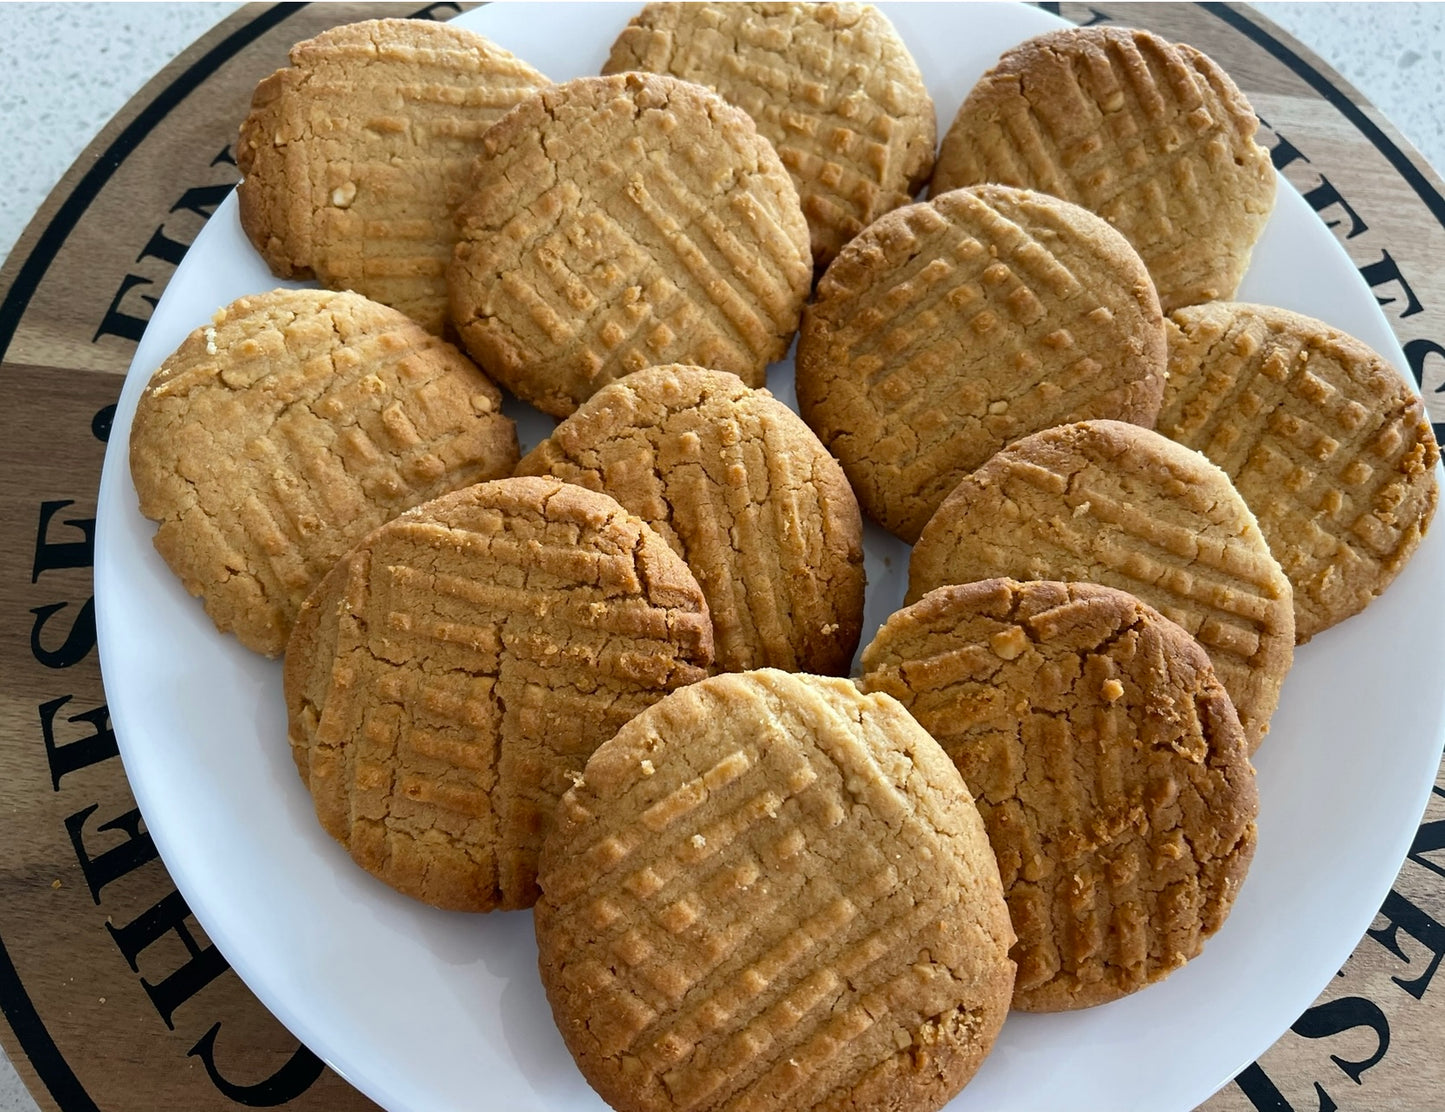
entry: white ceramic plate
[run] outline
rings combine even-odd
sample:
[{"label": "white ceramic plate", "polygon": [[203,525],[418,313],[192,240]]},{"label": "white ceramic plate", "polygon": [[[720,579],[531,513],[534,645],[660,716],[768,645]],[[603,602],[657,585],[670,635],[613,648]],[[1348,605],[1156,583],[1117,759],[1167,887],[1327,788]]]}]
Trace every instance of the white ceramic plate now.
[{"label": "white ceramic plate", "polygon": [[[320,830],[288,752],[279,668],[220,635],[155,553],[128,474],[127,444],[136,399],[150,374],[187,333],[225,302],[278,285],[240,232],[233,197],[212,218],[167,288],[136,356],[117,411],[101,488],[95,571],[100,648],[109,707],[132,786],[163,859],[199,921],[260,999],[332,1067],[392,1112],[456,1112],[483,1107],[557,1112],[603,1108],[577,1072],[553,1026],[539,983],[529,912],[471,916],[434,911],[394,894],[364,873]],[[1187,1112],[1271,1044],[1318,994],[1362,936],[1402,861],[1439,762],[1445,699],[1445,659],[1437,652],[1445,601],[1445,528],[1436,528],[1392,589],[1366,611],[1301,649],[1258,763],[1261,803],[1258,852],[1231,918],[1198,959],[1163,983],[1122,1001],[1081,1013],[1011,1017],[993,1054],[951,1109],[996,1112]],[[1403,356],[1372,296],[1336,240],[1284,183],[1240,296],[1315,315],[1365,340],[1404,370]],[[970,86],[1003,49],[1058,22],[1033,8],[983,5],[885,6],[922,67],[945,128]],[[461,18],[556,79],[597,72],[633,5],[493,5]],[[906,548],[873,529],[869,535],[869,611],[864,643],[903,596]],[[773,369],[774,392],[791,401],[791,363]],[[524,443],[533,444],[551,425],[535,413],[523,423]]]}]

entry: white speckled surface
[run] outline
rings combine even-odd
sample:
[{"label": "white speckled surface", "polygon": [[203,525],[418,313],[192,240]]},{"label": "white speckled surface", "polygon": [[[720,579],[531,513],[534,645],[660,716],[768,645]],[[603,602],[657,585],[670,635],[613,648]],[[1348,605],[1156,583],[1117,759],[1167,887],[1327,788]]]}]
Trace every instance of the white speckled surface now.
[{"label": "white speckled surface", "polygon": [[[150,77],[183,48],[239,5],[228,1],[183,4],[147,3],[0,3],[0,234],[0,256],[7,254],[37,207],[96,133]],[[1445,168],[1445,3],[1258,3],[1258,9],[1316,52],[1353,84],[1439,169]],[[35,1112],[36,1106],[9,1065],[0,1055],[0,1112]]]}]

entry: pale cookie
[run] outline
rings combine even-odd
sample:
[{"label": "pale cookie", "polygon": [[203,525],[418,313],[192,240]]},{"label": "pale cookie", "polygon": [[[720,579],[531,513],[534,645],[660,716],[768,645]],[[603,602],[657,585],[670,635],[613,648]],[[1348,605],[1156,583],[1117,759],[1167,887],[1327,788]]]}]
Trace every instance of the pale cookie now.
[{"label": "pale cookie", "polygon": [[910,202],[933,168],[936,133],[934,107],[914,59],[888,19],[871,5],[823,3],[652,3],[643,9],[617,39],[603,70],[606,75],[631,70],[666,74],[709,87],[750,115],[790,172],[808,222],[815,265],[825,267],[847,241],[885,212]]},{"label": "pale cookie", "polygon": [[1007,951],[1014,940],[992,850],[968,789],[943,751],[891,697],[861,694],[850,682],[766,670],[714,677],[665,699],[632,721],[593,755],[577,785],[564,796],[543,851],[535,920],[542,980],[564,1041],[588,1081],[618,1112],[833,1109],[931,1112],[967,1083],[988,1052],[1005,1018],[1015,975]]},{"label": "pale cookie", "polygon": [[138,401],[130,442],[130,464],[142,514],[159,522],[154,545],[222,632],[232,631],[250,649],[274,656],[282,651],[300,604],[342,554],[370,530],[409,508],[453,489],[511,473],[518,453],[515,425],[500,412],[501,393],[466,357],[401,313],[351,293],[285,289],[241,298],[194,332],[158,369]]},{"label": "pale cookie", "polygon": [[685,566],[656,534],[606,496],[549,479],[515,478],[473,486],[417,508],[377,530],[341,560],[304,606],[286,653],[285,689],[293,754],[323,827],[368,871],[403,893],[444,909],[479,911],[528,907],[536,898],[536,859],[557,801],[595,748],[666,692],[704,677],[711,660],[711,628],[701,591]]},{"label": "pale cookie", "polygon": [[1438,498],[1435,470],[1440,455],[1421,399],[1394,368],[1365,344],[1315,319],[1268,306],[1216,303],[1178,310],[1169,323],[1170,371],[1158,431],[1203,453],[1224,470],[1257,517],[1262,533],[1293,586],[1297,644],[1359,611],[1386,588],[1413,554],[1434,514]]},{"label": "pale cookie", "polygon": [[911,555],[909,603],[937,587],[1000,577],[1096,583],[1128,591],[1199,639],[1238,713],[1250,753],[1260,744],[1278,700],[1280,688],[1293,659],[1294,629],[1291,589],[1249,510],[1224,473],[1201,455],[1144,428],[1112,421],[1089,421],[1043,431],[1007,447],[959,484],[926,527]]},{"label": "pale cookie", "polygon": [[1159,980],[1197,955],[1228,914],[1255,850],[1257,791],[1238,718],[1205,653],[1183,629],[1125,592],[1089,584],[995,580],[936,589],[890,618],[864,652],[862,689],[895,696],[952,758],[972,790],[996,855],[1018,941],[1010,953],[1019,967],[1012,1007],[1029,1011],[1054,1011],[1103,1004]]},{"label": "pale cookie", "polygon": [[969,94],[942,143],[931,186],[932,194],[987,181],[1040,190],[1084,206],[1112,223],[1139,252],[1155,281],[1164,310],[1234,294],[1275,201],[1275,174],[1267,151],[1254,138],[1259,122],[1244,95],[1214,61],[1190,46],[1170,43],[1146,30],[1102,26],[1063,29],[1029,40],[1005,53]]},{"label": "pale cookie", "polygon": [[869,516],[910,543],[960,479],[1013,439],[1075,419],[1112,418],[1153,425],[1162,394],[1166,353],[1162,318],[1152,284],[1139,258],[1119,234],[1085,210],[1041,194],[993,186],[957,191],[886,215],[850,243],[824,276],[805,316],[796,362],[800,412],[843,466]]},{"label": "pale cookie", "polygon": [[837,675],[847,673],[860,635],[864,597],[862,526],[857,502],[840,467],[799,417],[765,391],[750,391],[735,375],[675,365],[638,371],[597,392],[518,465],[517,474],[546,474],[609,494],[652,526],[688,564],[705,593],[713,622],[717,665],[724,672],[764,667]]},{"label": "pale cookie", "polygon": [[452,318],[468,349],[485,369],[519,396],[554,416],[566,416],[598,389],[630,372],[675,361],[736,373],[748,386],[763,386],[766,366],[785,356],[813,279],[807,228],[794,187],[776,153],[746,114],[702,87],[658,75],[628,74],[574,80],[532,96],[489,132],[472,183],[472,196],[458,212],[459,239],[449,273]]},{"label": "pale cookie", "polygon": [[415,19],[379,19],[337,27],[291,48],[289,66],[260,82],[240,134],[236,159],[244,178],[237,190],[242,228],[277,276],[311,278],[330,288],[351,289],[403,311],[434,332],[441,332],[446,318],[445,270],[454,240],[453,211],[462,200],[482,135],[515,104],[548,82],[539,72],[479,35],[444,23]]}]

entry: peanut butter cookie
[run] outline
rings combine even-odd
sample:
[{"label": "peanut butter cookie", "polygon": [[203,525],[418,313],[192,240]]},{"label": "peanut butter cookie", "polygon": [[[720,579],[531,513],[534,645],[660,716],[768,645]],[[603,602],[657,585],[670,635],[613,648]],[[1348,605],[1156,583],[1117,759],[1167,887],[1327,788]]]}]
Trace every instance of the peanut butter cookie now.
[{"label": "peanut butter cookie", "polygon": [[1012,1006],[1026,1011],[1055,1011],[1105,1003],[1157,981],[1199,953],[1205,940],[1223,925],[1253,855],[1258,794],[1238,718],[1205,653],[1183,629],[1125,592],[1089,584],[992,580],[936,589],[890,618],[864,653],[862,688],[896,697],[949,754],[972,789],[996,854],[1018,942],[1010,953],[1019,967]]},{"label": "peanut butter cookie", "polygon": [[509,474],[519,454],[515,426],[500,410],[501,393],[466,357],[401,313],[352,293],[285,289],[241,299],[218,311],[210,324],[197,329],[158,369],[139,400],[130,439],[130,464],[143,515],[159,522],[154,545],[193,595],[201,596],[218,630],[233,631],[246,647],[272,656],[282,652],[300,604],[342,554],[370,530],[407,509],[453,489]]},{"label": "peanut butter cookie", "polygon": [[968,790],[938,744],[888,695],[863,695],[848,681],[766,671],[714,677],[670,696],[636,718],[594,754],[577,785],[564,796],[544,847],[535,919],[542,979],[564,1040],[590,1084],[619,1112],[749,1108],[761,1112],[824,1108],[867,1110],[937,1110],[969,1080],[992,1045],[1006,1014],[1015,973],[1007,954],[1013,939],[993,854]]},{"label": "peanut butter cookie", "polygon": [[1246,271],[1251,253],[1273,207],[1276,183],[1268,152],[1254,138],[1259,121],[1244,95],[1216,63],[1191,46],[1171,43],[1148,31],[1112,26],[1061,29],[1030,40],[1006,52],[969,94],[943,141],[931,185],[932,194],[988,181],[1044,191],[1085,207],[1115,226],[1139,252],[1154,279],[1165,313],[1181,306],[1231,296]]},{"label": "peanut butter cookie", "polygon": [[827,271],[805,316],[796,362],[799,411],[843,466],[866,512],[891,532],[911,543],[958,480],[1012,440],[1064,422],[1098,416],[1153,425],[1162,395],[1166,355],[1162,317],[1149,275],[1130,245],[1098,217],[1051,196],[995,186],[980,186],[893,211],[852,241]]},{"label": "peanut butter cookie", "polygon": [[452,317],[469,351],[499,382],[547,413],[564,418],[597,390],[629,372],[675,361],[736,373],[748,386],[762,387],[767,365],[785,356],[813,278],[807,228],[793,184],[774,150],[746,114],[700,86],[657,75],[631,74],[579,79],[534,94],[486,135],[467,203],[458,211],[459,237],[449,272]]},{"label": "peanut butter cookie", "polygon": [[654,532],[608,497],[551,479],[513,478],[473,486],[417,508],[373,532],[345,557],[307,600],[286,651],[285,686],[292,751],[323,826],[361,866],[401,892],[444,909],[480,911],[528,907],[536,898],[536,863],[543,833],[564,790],[597,746],[664,693],[703,677],[711,660],[711,628],[701,591],[683,563]]},{"label": "peanut butter cookie", "polygon": [[1417,548],[1439,501],[1435,470],[1440,455],[1421,400],[1394,368],[1366,345],[1320,321],[1273,307],[1217,302],[1179,310],[1169,323],[1170,373],[1158,430],[1180,443],[1201,451],[1225,471],[1250,507],[1293,588],[1297,644],[1360,611],[1389,585]]},{"label": "peanut butter cookie", "polygon": [[445,270],[454,240],[453,211],[462,199],[483,133],[515,104],[548,82],[540,73],[481,36],[449,24],[417,19],[380,19],[334,28],[291,48],[290,65],[260,82],[240,132],[236,161],[245,178],[237,189],[242,227],[277,277],[314,278],[330,288],[354,290],[407,313],[429,330],[440,333],[446,318]]}]

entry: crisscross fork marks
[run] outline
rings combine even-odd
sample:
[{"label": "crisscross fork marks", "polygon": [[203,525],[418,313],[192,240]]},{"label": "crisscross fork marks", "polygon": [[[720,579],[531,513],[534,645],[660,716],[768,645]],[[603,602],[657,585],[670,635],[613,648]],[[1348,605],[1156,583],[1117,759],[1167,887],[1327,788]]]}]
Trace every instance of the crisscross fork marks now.
[{"label": "crisscross fork marks", "polygon": [[1433,474],[1439,455],[1421,402],[1395,370],[1368,347],[1318,321],[1269,307],[1216,303],[1179,311],[1171,323],[1171,379],[1159,428],[1175,440],[1203,452],[1224,469],[1258,518],[1260,527],[1294,586],[1296,635],[1301,642],[1362,609],[1391,582],[1413,552],[1432,517],[1439,495]]},{"label": "crisscross fork marks", "polygon": [[438,906],[475,911],[529,906],[536,896],[536,854],[557,800],[598,744],[666,691],[704,677],[711,660],[711,632],[701,591],[680,561],[655,534],[606,496],[548,479],[517,478],[474,486],[421,507],[379,529],[332,571],[304,608],[287,653],[286,687],[292,744],[324,825],[362,865],[401,891]]},{"label": "crisscross fork marks", "polygon": [[1124,239],[1093,215],[1057,199],[995,185],[952,192],[890,214],[862,233],[829,270],[805,316],[798,357],[798,396],[802,413],[843,464],[869,513],[902,538],[912,541],[958,479],[1006,444],[1039,429],[1090,416],[1153,423],[1162,389],[1165,357],[1162,319],[1145,268]]},{"label": "crisscross fork marks", "polygon": [[[811,282],[806,225],[786,170],[746,116],[707,91],[667,77],[630,73],[613,77],[580,79],[538,94],[486,137],[489,158],[478,162],[471,198],[458,213],[460,237],[449,275],[453,315],[470,351],[519,394],[556,416],[565,416],[608,382],[644,366],[681,360],[727,370],[759,386],[766,366],[786,353]],[[533,203],[540,183],[560,183],[574,192],[572,207]],[[559,319],[555,291],[571,291],[573,276],[586,288],[577,305]],[[623,249],[603,259],[594,253],[605,239]],[[558,337],[536,334],[535,311]],[[547,249],[535,259],[526,247],[541,240]],[[551,305],[535,287],[552,286]],[[496,278],[514,274],[510,287]]]},{"label": "crisscross fork marks", "polygon": [[238,163],[245,177],[239,191],[243,228],[277,275],[315,278],[333,288],[352,289],[408,313],[434,333],[440,333],[446,312],[445,269],[454,237],[450,213],[462,196],[483,133],[510,108],[546,82],[540,74],[480,36],[439,22],[375,19],[330,30],[291,49],[290,65],[259,84],[238,143]]},{"label": "crisscross fork marks", "polygon": [[767,393],[748,390],[735,376],[673,364],[636,373],[599,391],[518,466],[518,474],[546,474],[609,493],[655,528],[692,569],[708,599],[714,625],[718,669],[732,672],[762,666],[836,675],[849,667],[860,627],[863,601],[861,515],[842,471],[803,422]]},{"label": "crisscross fork marks", "polygon": [[1196,954],[1228,913],[1252,854],[1257,796],[1238,721],[1205,656],[1183,630],[1129,594],[1093,584],[997,579],[939,588],[890,618],[863,656],[863,689],[893,694],[937,738],[977,794],[1019,935],[1014,1005],[1032,1011],[1101,1004],[1157,980]]},{"label": "crisscross fork marks", "polygon": [[977,1013],[938,1048],[945,1077],[959,1076],[953,1054],[990,1035],[999,1017],[982,986],[1000,983],[986,952],[1009,939],[1003,919],[977,919],[994,863],[976,872],[969,849],[972,811],[957,812],[930,793],[948,768],[939,751],[900,760],[901,712],[861,704],[855,690],[843,683],[766,671],[708,680],[644,713],[595,756],[578,787],[565,798],[543,863],[544,899],[537,917],[544,976],[565,1037],[592,1083],[616,1105],[616,1061],[643,1065],[647,1089],[686,1109],[812,1107],[835,1091],[847,1092],[875,1069],[895,1070],[893,1085],[908,1085],[934,1016]]},{"label": "crisscross fork marks", "polygon": [[1218,676],[1233,701],[1252,751],[1264,734],[1293,655],[1294,627],[1292,590],[1247,507],[1223,473],[1200,456],[1152,432],[1114,422],[1083,422],[1035,434],[1005,449],[957,487],[920,538],[911,558],[908,600],[912,603],[936,587],[998,577],[1096,582],[1133,593],[1194,634],[1206,647]]},{"label": "crisscross fork marks", "polygon": [[129,452],[142,512],[160,523],[155,545],[192,592],[202,596],[218,629],[233,630],[246,646],[271,655],[280,653],[302,600],[347,549],[372,529],[406,509],[454,488],[508,473],[516,461],[515,427],[500,411],[501,393],[460,353],[401,314],[350,292],[279,290],[239,300],[219,311],[211,324],[199,328],[162,364],[138,404]]},{"label": "crisscross fork marks", "polygon": [[933,194],[987,180],[1047,191],[1089,208],[1120,230],[1138,250],[1157,285],[1164,310],[1233,294],[1274,201],[1275,176],[1267,154],[1253,139],[1258,122],[1244,97],[1217,65],[1193,48],[1171,44],[1145,31],[1093,27],[1050,33],[1010,50],[969,95],[944,140],[932,185]]},{"label": "crisscross fork marks", "polygon": [[884,16],[872,8],[830,4],[730,5],[659,4],[648,5],[618,37],[603,73],[642,70],[667,74],[714,88],[725,99],[747,112],[774,146],[793,179],[809,224],[815,264],[825,266],[847,240],[883,213],[907,203],[931,169],[935,134],[932,103],[913,59]]}]

